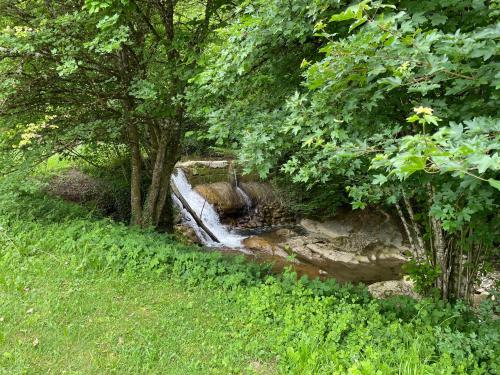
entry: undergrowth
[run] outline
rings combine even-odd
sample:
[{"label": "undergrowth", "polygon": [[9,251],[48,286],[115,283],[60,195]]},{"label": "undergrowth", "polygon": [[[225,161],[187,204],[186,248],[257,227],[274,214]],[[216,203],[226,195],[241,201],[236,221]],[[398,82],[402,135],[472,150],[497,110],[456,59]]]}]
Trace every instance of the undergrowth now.
[{"label": "undergrowth", "polygon": [[[131,228],[99,216],[85,208],[43,195],[35,184],[4,179],[0,180],[0,291],[9,303],[0,301],[0,316],[14,315],[15,291],[24,291],[29,283],[26,277],[35,268],[43,268],[46,275],[61,269],[67,279],[77,283],[91,276],[96,280],[109,280],[109,286],[119,280],[132,291],[137,280],[152,280],[151,285],[165,285],[163,289],[204,296],[207,306],[212,306],[218,317],[226,316],[227,322],[215,327],[221,359],[200,357],[196,365],[182,371],[201,373],[365,374],[499,374],[499,322],[494,318],[493,302],[486,303],[476,312],[459,303],[452,305],[426,299],[419,301],[401,297],[382,301],[372,299],[364,286],[300,278],[290,271],[280,275],[270,275],[270,267],[248,262],[241,257],[229,256],[184,245],[166,235]],[[17,342],[10,337],[16,328],[5,329],[0,321],[0,372],[10,373],[21,372],[13,363],[23,363],[25,373],[38,366],[28,354],[30,350],[36,350],[38,345],[16,352],[20,358],[11,359],[13,350],[5,346]],[[160,366],[164,358],[158,353],[145,367],[128,367],[132,373],[162,373]],[[119,373],[119,368],[112,369],[103,361],[94,372]],[[57,354],[52,362],[42,369],[57,368],[62,360]],[[155,352],[162,353],[161,339],[155,339]],[[72,373],[92,373],[82,368],[73,368]],[[122,356],[132,355],[134,349],[132,345]],[[109,293],[103,282],[95,281],[103,285],[100,293]],[[174,311],[183,300],[174,299]],[[147,329],[146,325],[137,327],[138,334]],[[190,313],[197,319],[206,319],[198,313]],[[177,366],[167,373],[181,373]],[[181,309],[179,314],[189,314]],[[216,339],[210,336],[209,343]],[[52,288],[48,280],[47,289]]]}]

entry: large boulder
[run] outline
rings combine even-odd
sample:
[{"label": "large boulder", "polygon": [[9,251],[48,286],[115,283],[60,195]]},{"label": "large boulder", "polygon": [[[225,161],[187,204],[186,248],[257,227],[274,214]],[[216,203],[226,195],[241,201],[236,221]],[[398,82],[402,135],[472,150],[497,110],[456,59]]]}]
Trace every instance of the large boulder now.
[{"label": "large boulder", "polygon": [[260,205],[276,203],[277,199],[276,193],[270,184],[262,182],[242,182],[240,185],[241,189],[247,194],[255,205],[259,204]]},{"label": "large boulder", "polygon": [[378,282],[372,284],[367,287],[372,296],[376,298],[383,299],[388,298],[394,296],[406,296],[411,297],[417,299],[421,297],[414,291],[414,286],[412,282],[408,280],[393,280]]},{"label": "large boulder", "polygon": [[235,214],[244,210],[246,206],[246,204],[243,198],[237,191],[235,187],[228,182],[218,182],[214,183],[197,185],[194,190],[207,200],[207,202],[211,204],[215,207],[219,214],[223,216]]},{"label": "large boulder", "polygon": [[289,255],[281,248],[267,239],[263,237],[254,235],[256,236],[251,236],[243,240],[243,244],[245,248],[253,250],[257,252],[279,257],[285,258]]}]

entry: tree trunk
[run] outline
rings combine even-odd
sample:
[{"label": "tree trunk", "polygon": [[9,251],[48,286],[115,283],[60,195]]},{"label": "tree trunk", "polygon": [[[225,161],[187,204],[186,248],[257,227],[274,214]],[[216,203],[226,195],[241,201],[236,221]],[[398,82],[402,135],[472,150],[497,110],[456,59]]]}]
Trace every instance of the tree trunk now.
[{"label": "tree trunk", "polygon": [[142,222],[143,226],[156,226],[156,212],[158,199],[160,192],[166,165],[165,164],[165,160],[167,141],[164,135],[162,135],[159,144],[154,165],[150,184],[144,205],[142,216]]},{"label": "tree trunk", "polygon": [[[437,218],[430,216],[432,235],[429,241],[433,241],[434,256],[435,260],[435,265],[439,266],[441,270],[441,274],[437,281],[437,286],[441,292],[442,300],[447,300],[449,296],[449,283],[451,270],[448,266],[448,253],[445,240],[444,233],[441,222]],[[433,186],[429,185],[428,188],[430,202],[434,202],[435,198],[435,192]]]},{"label": "tree trunk", "polygon": [[142,217],[143,226],[152,226],[157,227],[161,224],[162,228],[169,232],[173,231],[173,204],[171,198],[170,178],[179,156],[179,149],[181,129],[181,119],[173,119],[165,122],[156,128],[160,138],[156,140],[157,148],[155,152],[156,156],[153,169],[150,187],[144,205]]},{"label": "tree trunk", "polygon": [[142,205],[141,182],[142,178],[141,163],[141,158],[137,125],[131,123],[129,126],[129,139],[131,150],[131,219],[130,221],[131,225],[135,225],[142,226]]}]

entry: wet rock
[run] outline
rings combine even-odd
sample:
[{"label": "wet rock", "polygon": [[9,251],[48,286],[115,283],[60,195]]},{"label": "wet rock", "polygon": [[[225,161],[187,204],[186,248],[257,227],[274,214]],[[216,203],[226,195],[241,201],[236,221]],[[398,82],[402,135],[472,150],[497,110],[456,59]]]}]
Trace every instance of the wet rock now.
[{"label": "wet rock", "polygon": [[190,244],[200,244],[200,241],[196,234],[195,230],[189,226],[185,224],[177,224],[174,229],[176,234],[182,237],[185,241],[186,242]]},{"label": "wet rock", "polygon": [[[241,189],[249,196],[254,204],[265,205],[278,201],[276,195],[271,185],[267,183],[259,182],[242,182],[240,185]],[[263,210],[268,210],[270,206],[265,206]]]},{"label": "wet rock", "polygon": [[390,281],[385,281],[374,283],[368,286],[369,291],[373,297],[381,299],[388,298],[394,296],[408,296],[417,299],[419,298],[419,295],[414,291],[414,287],[412,282],[408,280],[388,280]]},{"label": "wet rock", "polygon": [[324,222],[320,222],[307,219],[302,220],[300,223],[306,230],[319,236],[324,237],[338,244],[343,251],[354,252],[359,252],[371,244],[377,243],[396,248],[402,247],[403,237],[401,230],[393,219],[386,214],[382,213],[363,211],[350,211],[340,214],[334,219]]},{"label": "wet rock", "polygon": [[206,199],[208,203],[212,204],[221,215],[229,215],[244,211],[246,206],[242,197],[238,194],[236,189],[229,182],[215,182],[217,183],[204,184],[196,186],[195,189],[198,193]]},{"label": "wet rock", "polygon": [[276,235],[277,235],[284,238],[288,238],[296,236],[297,234],[294,230],[287,228],[281,228],[277,230],[276,231]]},{"label": "wet rock", "polygon": [[286,258],[288,255],[281,247],[277,246],[266,239],[260,236],[251,236],[243,240],[243,244],[245,248],[275,256]]},{"label": "wet rock", "polygon": [[255,250],[259,250],[267,252],[271,252],[273,248],[273,245],[265,239],[261,237],[257,236],[250,236],[243,241],[244,246],[247,248]]},{"label": "wet rock", "polygon": [[408,250],[403,244],[403,236],[398,226],[387,215],[360,211],[362,212],[347,212],[327,222],[319,222],[311,220],[302,220],[301,225],[307,230],[308,234],[292,237],[285,241],[284,245],[289,247],[297,256],[301,260],[311,263],[325,270],[340,280],[370,282],[399,279],[401,275],[401,267],[407,260],[403,253]]}]

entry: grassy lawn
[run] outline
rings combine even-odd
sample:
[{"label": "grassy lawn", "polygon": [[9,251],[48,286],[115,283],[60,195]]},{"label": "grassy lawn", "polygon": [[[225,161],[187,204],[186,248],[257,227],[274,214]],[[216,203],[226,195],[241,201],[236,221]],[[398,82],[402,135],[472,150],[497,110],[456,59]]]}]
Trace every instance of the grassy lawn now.
[{"label": "grassy lawn", "polygon": [[22,270],[11,268],[0,270],[0,370],[1,374],[105,374],[157,374],[250,373],[252,368],[261,368],[245,349],[245,345],[229,326],[239,312],[236,304],[226,301],[222,294],[197,288],[188,291],[179,286],[156,278],[146,279],[135,276],[106,275],[96,272],[80,273],[70,268],[65,268],[52,258],[47,256],[32,262]]},{"label": "grassy lawn", "polygon": [[134,229],[94,214],[83,207],[46,196],[36,188],[19,189],[21,182],[0,180],[0,374],[244,374],[405,375],[428,374],[453,375],[482,375],[499,373],[500,321],[492,318],[493,304],[474,314],[461,304],[452,305],[426,299],[420,301],[404,298],[381,301],[370,298],[365,286],[341,285],[332,280],[324,281],[297,278],[291,273],[270,277],[268,267],[246,262],[243,257],[235,258],[185,245],[164,234]]}]

